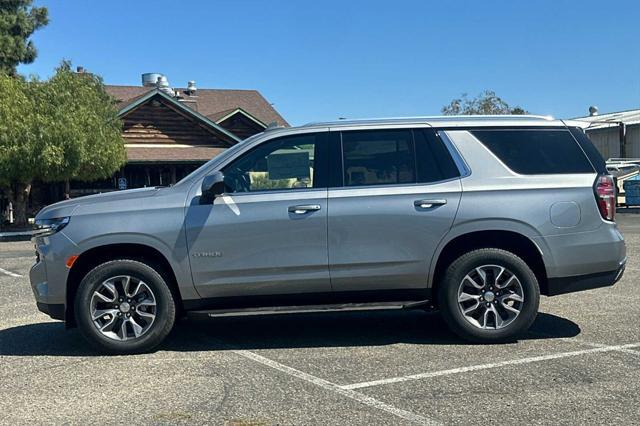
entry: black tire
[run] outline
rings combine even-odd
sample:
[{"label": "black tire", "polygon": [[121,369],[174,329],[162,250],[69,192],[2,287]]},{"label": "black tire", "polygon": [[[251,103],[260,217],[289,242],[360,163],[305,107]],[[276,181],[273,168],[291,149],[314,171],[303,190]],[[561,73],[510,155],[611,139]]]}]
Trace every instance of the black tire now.
[{"label": "black tire", "polygon": [[[124,259],[119,259],[106,262],[94,268],[84,277],[79,286],[74,303],[76,322],[83,336],[100,351],[113,354],[125,354],[142,353],[150,351],[160,344],[170,332],[175,322],[176,310],[176,305],[169,287],[161,275],[152,267],[139,261]],[[106,279],[122,275],[127,275],[143,281],[148,285],[155,297],[156,306],[155,317],[148,330],[140,336],[129,340],[116,340],[106,336],[98,330],[91,317],[91,299],[94,292]]]},{"label": "black tire", "polygon": [[[469,252],[461,256],[449,265],[440,284],[437,297],[443,318],[452,331],[464,339],[472,342],[483,343],[495,343],[514,340],[531,326],[537,315],[539,304],[540,292],[538,282],[534,273],[522,259],[514,254],[505,250],[490,248],[485,248]],[[474,325],[466,319],[458,302],[458,292],[461,282],[469,272],[482,265],[498,265],[506,268],[514,274],[520,282],[524,295],[524,300],[520,312],[511,323],[502,328],[484,329]]]}]

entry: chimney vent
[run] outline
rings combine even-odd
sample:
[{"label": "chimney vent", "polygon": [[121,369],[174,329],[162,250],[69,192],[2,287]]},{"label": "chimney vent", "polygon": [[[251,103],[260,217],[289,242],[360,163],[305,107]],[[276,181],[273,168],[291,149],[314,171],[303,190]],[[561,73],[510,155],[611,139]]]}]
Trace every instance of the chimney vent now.
[{"label": "chimney vent", "polygon": [[85,73],[85,70],[83,66],[77,66],[76,71],[78,73]]},{"label": "chimney vent", "polygon": [[157,79],[156,85],[158,89],[169,95],[173,97],[175,94],[173,90],[170,86],[168,80],[165,75],[160,75]]},{"label": "chimney vent", "polygon": [[142,85],[145,87],[156,87],[156,84],[158,80],[158,78],[164,76],[160,73],[144,73],[141,75]]},{"label": "chimney vent", "polygon": [[188,80],[187,93],[191,96],[196,96],[197,92],[196,82],[194,80],[190,80],[189,82]]},{"label": "chimney vent", "polygon": [[589,115],[592,116],[597,116],[598,114],[598,110],[597,106],[590,106],[589,109]]}]

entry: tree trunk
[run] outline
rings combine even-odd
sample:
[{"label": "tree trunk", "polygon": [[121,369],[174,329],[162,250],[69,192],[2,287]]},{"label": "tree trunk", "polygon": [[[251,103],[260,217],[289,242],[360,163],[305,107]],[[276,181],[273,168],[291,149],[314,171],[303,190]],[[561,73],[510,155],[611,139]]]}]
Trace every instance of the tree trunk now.
[{"label": "tree trunk", "polygon": [[27,204],[29,195],[31,188],[31,183],[15,183],[11,185],[11,191],[9,191],[9,198],[13,206],[14,214],[14,224],[18,226],[28,226],[27,213]]}]

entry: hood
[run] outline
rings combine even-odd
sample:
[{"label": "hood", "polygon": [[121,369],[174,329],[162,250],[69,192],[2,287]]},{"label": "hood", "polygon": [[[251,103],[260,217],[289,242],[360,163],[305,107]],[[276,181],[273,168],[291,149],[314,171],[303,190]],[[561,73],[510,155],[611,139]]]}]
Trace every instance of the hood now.
[{"label": "hood", "polygon": [[152,187],[110,192],[86,196],[78,198],[63,201],[52,204],[42,209],[36,216],[36,220],[43,219],[50,219],[60,217],[72,216],[74,211],[80,206],[90,204],[94,204],[107,203],[116,201],[137,200],[144,198],[153,196],[162,189],[158,187]]}]

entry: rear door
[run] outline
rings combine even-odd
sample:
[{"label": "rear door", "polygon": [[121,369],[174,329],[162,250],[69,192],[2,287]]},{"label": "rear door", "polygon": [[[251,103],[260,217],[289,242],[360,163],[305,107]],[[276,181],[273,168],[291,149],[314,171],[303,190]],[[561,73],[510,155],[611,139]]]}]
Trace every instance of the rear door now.
[{"label": "rear door", "polygon": [[420,289],[426,288],[431,258],[438,244],[451,227],[457,210],[461,195],[460,172],[447,148],[432,129],[394,129],[390,130],[357,130],[332,133],[332,185],[328,193],[328,238],[329,264],[332,287],[335,292],[354,291]]}]

